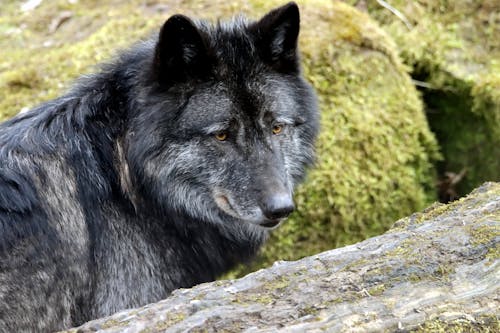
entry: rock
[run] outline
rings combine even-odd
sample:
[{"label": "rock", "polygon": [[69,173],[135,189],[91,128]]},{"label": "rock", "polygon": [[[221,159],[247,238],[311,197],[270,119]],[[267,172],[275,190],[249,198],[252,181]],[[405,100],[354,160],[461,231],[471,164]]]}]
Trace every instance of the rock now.
[{"label": "rock", "polygon": [[237,280],[218,281],[176,291],[166,300],[137,309],[127,310],[109,317],[90,322],[65,332],[219,332],[223,331],[268,332],[321,332],[325,330],[336,332],[366,332],[422,330],[439,328],[446,332],[454,328],[475,331],[498,331],[500,311],[500,183],[486,183],[465,198],[448,205],[436,204],[421,212],[397,221],[389,232],[354,245],[325,252],[293,262],[277,262],[272,267],[255,272]]}]

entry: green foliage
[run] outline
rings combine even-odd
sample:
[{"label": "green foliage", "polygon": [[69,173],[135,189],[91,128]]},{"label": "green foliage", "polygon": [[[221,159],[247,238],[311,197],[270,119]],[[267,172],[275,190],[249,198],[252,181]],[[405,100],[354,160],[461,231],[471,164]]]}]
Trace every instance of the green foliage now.
[{"label": "green foliage", "polygon": [[[316,252],[351,243],[382,232],[395,220],[422,208],[435,199],[433,162],[439,157],[437,145],[427,125],[418,94],[399,59],[393,42],[368,16],[341,2],[326,0],[299,1],[302,18],[301,45],[305,75],[316,88],[320,99],[322,128],[317,147],[318,160],[303,186],[298,189],[296,199],[299,210],[273,234],[254,267],[265,265],[279,259],[296,259]],[[176,12],[212,19],[230,16],[240,10],[255,18],[272,7],[282,4],[282,1],[184,1],[160,13],[153,2],[137,0],[122,4],[109,1],[70,4],[66,1],[57,0],[43,3],[33,14],[20,14],[17,5],[8,5],[12,15],[0,16],[0,27],[16,27],[25,22],[26,28],[15,33],[9,32],[9,38],[0,41],[0,45],[6,52],[0,61],[0,117],[9,117],[25,106],[30,106],[59,95],[71,79],[90,70],[92,66],[112,55],[113,51],[129,44],[161,24],[165,18]],[[61,9],[73,11],[72,18],[53,33],[48,33],[45,27],[51,22],[53,13]]]}]

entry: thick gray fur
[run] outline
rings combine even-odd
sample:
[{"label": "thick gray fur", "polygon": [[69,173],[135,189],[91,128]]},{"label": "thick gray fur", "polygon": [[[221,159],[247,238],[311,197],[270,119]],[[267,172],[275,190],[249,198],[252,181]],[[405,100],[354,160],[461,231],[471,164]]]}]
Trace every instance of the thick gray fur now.
[{"label": "thick gray fur", "polygon": [[303,177],[305,168],[312,163],[314,142],[318,129],[318,116],[315,94],[301,76],[296,46],[299,27],[298,7],[292,2],[269,13],[256,23],[241,18],[214,26],[176,14],[167,21],[157,37],[131,48],[96,74],[83,78],[65,95],[0,124],[0,332],[39,332],[63,329],[127,308],[136,307],[165,298],[172,290],[212,280],[238,263],[251,259],[267,236],[269,229],[282,221],[293,209],[292,193],[295,186]]}]

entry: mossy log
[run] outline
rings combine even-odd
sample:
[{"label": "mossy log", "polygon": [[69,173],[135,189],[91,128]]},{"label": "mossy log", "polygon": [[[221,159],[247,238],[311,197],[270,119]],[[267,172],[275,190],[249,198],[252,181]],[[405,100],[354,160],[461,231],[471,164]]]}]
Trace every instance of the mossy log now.
[{"label": "mossy log", "polygon": [[446,332],[465,331],[499,332],[500,325],[500,183],[487,183],[465,198],[448,205],[434,205],[424,211],[398,221],[389,232],[354,245],[329,251],[294,262],[278,262],[270,268],[258,271],[237,280],[218,281],[175,291],[167,300],[138,309],[124,311],[107,318],[96,320],[67,332],[178,332],[182,331],[199,332],[243,331],[252,332],[285,332],[324,331],[341,332],[439,330]]}]

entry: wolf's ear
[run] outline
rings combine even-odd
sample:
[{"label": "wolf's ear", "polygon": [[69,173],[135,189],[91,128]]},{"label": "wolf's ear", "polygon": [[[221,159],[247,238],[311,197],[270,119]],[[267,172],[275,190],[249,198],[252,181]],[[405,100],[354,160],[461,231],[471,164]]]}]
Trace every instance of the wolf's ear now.
[{"label": "wolf's ear", "polygon": [[199,31],[192,21],[188,17],[181,15],[174,15],[166,21],[160,31],[158,43],[156,47],[154,66],[155,75],[162,84],[166,84],[183,81],[190,77],[200,75],[207,70],[207,50],[203,39]]},{"label": "wolf's ear", "polygon": [[260,20],[250,27],[256,37],[258,47],[262,57],[275,68],[280,71],[287,72],[295,72],[299,70],[297,50],[297,42],[300,25],[300,18],[298,6],[293,1],[283,6],[273,10],[267,14]]}]

